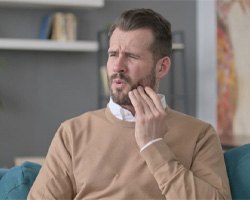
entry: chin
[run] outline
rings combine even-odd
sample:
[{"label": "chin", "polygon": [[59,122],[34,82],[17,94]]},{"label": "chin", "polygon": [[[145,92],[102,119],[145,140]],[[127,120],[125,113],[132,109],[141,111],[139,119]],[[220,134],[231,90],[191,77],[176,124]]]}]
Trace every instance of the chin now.
[{"label": "chin", "polygon": [[111,94],[112,100],[116,103],[122,106],[131,106],[132,104],[128,95],[128,92],[124,93],[123,91],[115,90],[115,92],[112,91]]},{"label": "chin", "polygon": [[126,94],[128,96],[129,91],[131,91],[131,88],[125,87],[113,87],[112,89],[112,93],[116,95],[120,95],[118,96],[123,95],[125,96]]}]

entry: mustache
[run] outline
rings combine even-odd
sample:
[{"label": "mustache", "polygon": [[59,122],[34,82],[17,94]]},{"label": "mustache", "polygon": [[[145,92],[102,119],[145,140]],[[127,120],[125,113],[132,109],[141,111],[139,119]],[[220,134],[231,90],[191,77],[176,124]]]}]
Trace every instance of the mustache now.
[{"label": "mustache", "polygon": [[141,81],[139,81],[136,83],[132,83],[132,81],[129,77],[122,73],[117,73],[112,75],[111,74],[110,80],[110,84],[114,79],[118,78],[125,81],[126,82],[131,86],[130,90],[132,90],[138,88],[140,86],[144,87],[142,83],[141,85]]},{"label": "mustache", "polygon": [[131,79],[129,77],[122,73],[117,73],[112,75],[111,75],[110,79],[111,83],[114,79],[120,78],[119,79],[123,80],[128,83],[131,83]]}]

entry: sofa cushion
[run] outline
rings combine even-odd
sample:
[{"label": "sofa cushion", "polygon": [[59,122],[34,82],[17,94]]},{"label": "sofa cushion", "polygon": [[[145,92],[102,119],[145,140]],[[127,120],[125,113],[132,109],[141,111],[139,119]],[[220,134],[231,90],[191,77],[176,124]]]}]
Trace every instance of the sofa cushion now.
[{"label": "sofa cushion", "polygon": [[231,193],[232,195],[232,199],[250,199],[250,148],[250,144],[249,144],[226,151],[224,154],[227,171],[230,184]]},{"label": "sofa cushion", "polygon": [[39,164],[28,162],[26,162],[22,164],[22,165],[14,167],[8,170],[3,170],[2,177],[0,180],[0,199],[27,199],[27,196],[32,185],[41,167]]},{"label": "sofa cushion", "polygon": [[3,175],[9,171],[9,169],[4,168],[0,168],[0,180],[3,176]]}]

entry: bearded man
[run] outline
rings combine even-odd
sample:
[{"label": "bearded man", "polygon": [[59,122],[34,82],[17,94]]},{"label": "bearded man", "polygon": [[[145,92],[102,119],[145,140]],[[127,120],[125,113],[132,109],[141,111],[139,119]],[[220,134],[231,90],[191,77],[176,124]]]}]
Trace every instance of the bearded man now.
[{"label": "bearded man", "polygon": [[88,112],[62,123],[57,132],[50,147],[44,164],[29,194],[28,199],[131,199],[231,199],[227,175],[221,146],[214,129],[208,124],[192,117],[175,111],[168,107],[164,95],[158,94],[160,80],[168,74],[171,64],[171,59],[172,44],[170,23],[158,13],[149,9],[135,9],[126,11],[120,16],[110,29],[107,69],[111,97],[107,107],[96,111]]}]

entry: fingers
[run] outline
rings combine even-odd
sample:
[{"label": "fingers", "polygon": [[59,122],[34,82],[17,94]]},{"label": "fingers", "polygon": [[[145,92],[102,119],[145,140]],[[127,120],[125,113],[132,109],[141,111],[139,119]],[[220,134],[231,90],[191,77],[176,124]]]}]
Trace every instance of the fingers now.
[{"label": "fingers", "polygon": [[134,89],[134,90],[129,92],[129,96],[132,104],[134,107],[135,111],[137,114],[138,115],[148,113],[150,109],[146,102],[143,99],[138,89]]},{"label": "fingers", "polygon": [[149,87],[145,87],[145,91],[146,93],[152,101],[154,105],[159,112],[165,112],[161,102],[160,97],[156,94],[154,90]]},{"label": "fingers", "polygon": [[132,103],[137,114],[141,114],[145,113],[149,114],[151,113],[155,115],[156,115],[160,112],[165,112],[160,100],[159,96],[155,93],[155,91],[148,87],[145,88],[145,91],[140,85],[138,88],[133,90],[134,91],[130,91],[129,95],[131,102]]},{"label": "fingers", "polygon": [[[129,92],[129,97],[134,108],[135,113],[136,113],[135,136],[136,141],[139,147],[141,148],[150,141],[151,141],[157,138],[163,138],[165,134],[166,130],[166,113],[161,104],[160,98],[158,96],[152,89],[148,88],[143,89],[143,87],[137,87],[139,88],[133,90]],[[159,107],[162,110],[158,110]]]},{"label": "fingers", "polygon": [[149,94],[146,94],[145,90],[141,87],[139,87],[138,90],[141,97],[145,103],[148,107],[151,112],[155,115],[158,113],[157,107],[155,105],[153,101],[148,95]]}]

